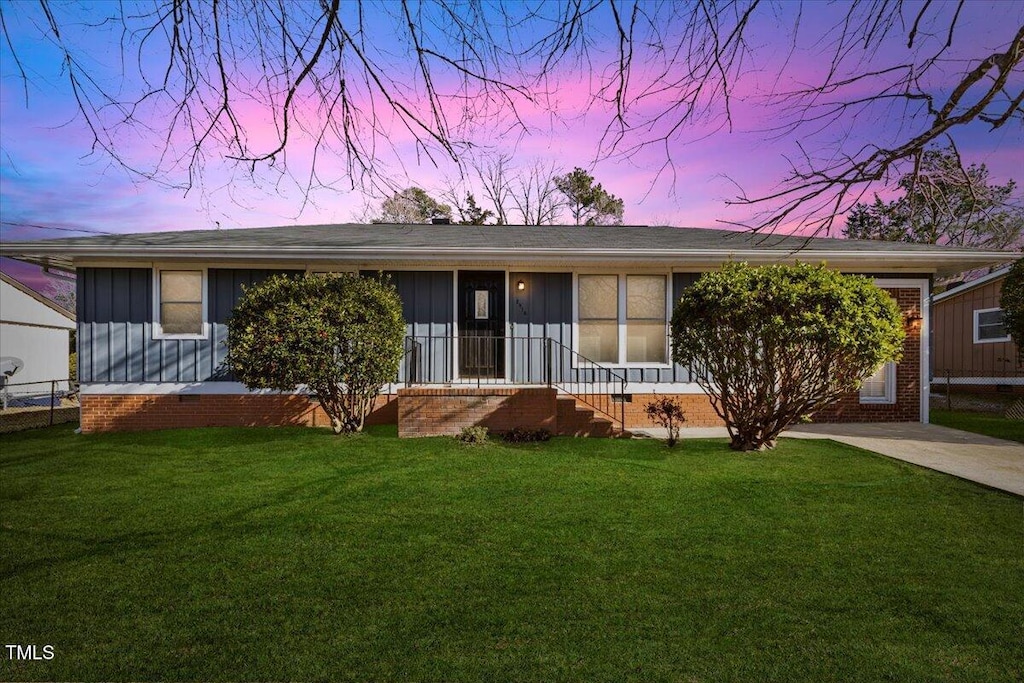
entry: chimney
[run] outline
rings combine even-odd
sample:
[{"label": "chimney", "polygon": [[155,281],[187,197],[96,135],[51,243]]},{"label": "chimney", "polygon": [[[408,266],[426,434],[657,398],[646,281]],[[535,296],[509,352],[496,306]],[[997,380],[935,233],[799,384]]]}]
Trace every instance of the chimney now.
[{"label": "chimney", "polygon": [[448,217],[441,216],[439,217],[434,217],[430,220],[432,225],[450,225],[452,220]]}]

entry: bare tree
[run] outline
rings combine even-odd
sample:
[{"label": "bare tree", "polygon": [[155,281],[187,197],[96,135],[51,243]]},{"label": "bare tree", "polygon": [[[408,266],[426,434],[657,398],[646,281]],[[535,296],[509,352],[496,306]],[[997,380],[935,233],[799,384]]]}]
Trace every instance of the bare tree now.
[{"label": "bare tree", "polygon": [[471,164],[481,187],[483,195],[493,208],[497,225],[504,225],[509,224],[509,212],[512,206],[510,176],[511,154],[500,153],[494,156],[484,159],[478,157],[472,160]]},{"label": "bare tree", "polygon": [[385,198],[381,204],[379,214],[371,218],[371,223],[418,224],[429,223],[436,218],[450,219],[452,215],[451,207],[432,198],[426,191],[419,187],[410,187]]},{"label": "bare tree", "polygon": [[[220,159],[251,172],[293,177],[307,189],[378,182],[390,169],[411,159],[432,164],[463,161],[477,131],[486,128],[494,138],[514,139],[531,131],[521,115],[526,108],[557,111],[561,87],[589,88],[583,110],[607,122],[597,157],[635,158],[646,149],[662,154],[662,171],[674,177],[679,145],[692,137],[734,128],[741,83],[755,75],[772,85],[769,98],[744,102],[764,107],[765,119],[779,122],[770,132],[794,141],[791,172],[771,192],[735,200],[755,212],[750,228],[807,227],[826,230],[874,186],[894,183],[918,166],[926,147],[978,122],[995,131],[1024,116],[1021,62],[1024,57],[1024,24],[1019,3],[863,1],[841,4],[771,2],[767,0],[698,0],[686,3],[604,0],[546,3],[416,0],[298,3],[251,0],[157,0],[81,6],[40,0],[38,4],[0,3],[0,27],[11,69],[30,79],[23,56],[31,47],[19,37],[32,30],[59,51],[63,70],[97,150],[144,177],[191,188],[207,164]],[[110,71],[97,66],[83,37],[108,30],[121,61]],[[843,134],[858,119],[875,121],[895,117],[903,124],[870,140]],[[992,33],[987,43],[964,45],[961,27],[970,18],[989,23]],[[129,150],[141,140],[158,143],[162,153],[154,160],[132,158]]]},{"label": "bare tree", "polygon": [[518,171],[511,183],[512,190],[510,194],[515,213],[519,216],[521,225],[547,225],[556,223],[566,205],[565,198],[560,192],[555,180],[559,170],[555,162],[546,162],[538,160]]},{"label": "bare tree", "polygon": [[956,148],[951,146],[945,149],[929,149],[924,154],[916,174],[909,174],[899,182],[904,195],[889,201],[884,201],[876,195],[872,204],[857,204],[849,214],[843,232],[847,237],[1000,249],[1020,247],[1024,230],[1024,207],[1015,199],[1016,182],[1011,179],[1004,185],[990,183],[988,169],[984,164],[965,167]]}]

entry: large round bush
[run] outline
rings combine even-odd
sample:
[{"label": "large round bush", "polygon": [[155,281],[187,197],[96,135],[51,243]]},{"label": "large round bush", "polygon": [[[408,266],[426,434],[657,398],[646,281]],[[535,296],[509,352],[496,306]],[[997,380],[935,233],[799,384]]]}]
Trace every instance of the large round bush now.
[{"label": "large round bush", "polygon": [[388,281],[344,274],[336,276],[314,276],[299,278],[277,275],[247,289],[237,304],[228,325],[228,364],[240,381],[250,388],[296,391],[302,385],[315,392],[336,433],[360,431],[383,385],[395,379],[403,351],[404,329],[400,301],[394,287]]}]

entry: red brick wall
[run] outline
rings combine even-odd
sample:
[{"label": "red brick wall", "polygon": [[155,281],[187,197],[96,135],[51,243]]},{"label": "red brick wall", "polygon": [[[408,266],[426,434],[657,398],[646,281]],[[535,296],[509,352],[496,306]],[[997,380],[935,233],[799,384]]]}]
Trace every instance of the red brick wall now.
[{"label": "red brick wall", "polygon": [[723,422],[713,410],[709,397],[703,394],[632,394],[632,401],[625,404],[625,423],[626,429],[649,428],[658,426],[649,419],[645,413],[646,405],[657,398],[669,397],[675,399],[683,408],[686,421],[683,427],[702,427],[723,426]]},{"label": "red brick wall", "polygon": [[[921,417],[921,346],[922,322],[907,323],[903,356],[896,368],[896,379],[895,404],[860,404],[858,392],[852,392],[835,404],[818,413],[813,420],[817,422],[896,422],[919,421]],[[886,289],[896,300],[904,316],[921,318],[920,290],[916,288]]]},{"label": "red brick wall", "polygon": [[[81,396],[81,428],[83,432],[129,431],[218,426],[277,426],[290,425],[313,426],[330,426],[330,421],[319,405],[300,395],[228,395],[206,394],[164,395],[94,395],[86,394]],[[367,419],[368,424],[394,424],[397,418],[397,403],[394,395],[378,396],[374,410]]]},{"label": "red brick wall", "polygon": [[427,389],[411,388],[398,390],[398,417],[399,437],[458,434],[461,429],[468,426],[481,425],[492,431],[506,431],[514,427],[541,428],[557,433],[557,391],[549,388],[494,388],[486,389]]}]

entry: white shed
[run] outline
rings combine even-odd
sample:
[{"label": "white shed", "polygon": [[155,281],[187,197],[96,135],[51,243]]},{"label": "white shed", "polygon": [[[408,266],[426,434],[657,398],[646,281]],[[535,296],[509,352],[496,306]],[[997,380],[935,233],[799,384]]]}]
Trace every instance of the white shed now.
[{"label": "white shed", "polygon": [[75,329],[75,315],[9,276],[0,272],[0,361],[19,360],[23,365],[8,381],[13,385],[8,388],[11,396],[49,394],[52,380],[63,380],[55,387],[60,390],[68,389],[70,333]]}]

